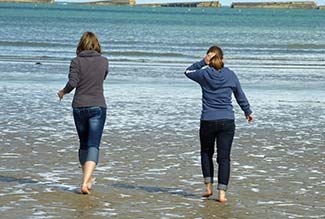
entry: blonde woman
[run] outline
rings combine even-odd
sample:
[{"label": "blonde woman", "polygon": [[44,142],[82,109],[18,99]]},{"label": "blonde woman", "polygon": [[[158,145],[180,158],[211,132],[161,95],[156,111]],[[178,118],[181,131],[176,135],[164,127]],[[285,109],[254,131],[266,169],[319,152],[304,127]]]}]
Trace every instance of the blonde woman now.
[{"label": "blonde woman", "polygon": [[224,66],[223,52],[219,46],[213,46],[208,50],[204,59],[195,63],[186,69],[186,76],[200,85],[202,89],[202,110],[200,128],[201,156],[201,164],[204,180],[206,187],[206,191],[202,197],[210,197],[213,193],[212,185],[214,180],[214,167],[212,158],[215,150],[215,141],[217,146],[218,180],[218,199],[221,203],[226,201],[226,191],[228,187],[230,172],[230,156],[231,148],[235,131],[234,113],[232,103],[232,94],[234,94],[238,104],[244,112],[247,120],[251,122],[253,118],[249,103],[242,89],[239,81],[235,73],[228,68]]},{"label": "blonde woman", "polygon": [[72,59],[70,66],[69,79],[65,87],[57,93],[60,100],[74,89],[76,89],[72,103],[73,113],[75,124],[79,138],[80,145],[79,152],[79,161],[82,167],[83,173],[81,188],[81,193],[85,194],[89,194],[94,180],[92,176],[99,159],[99,148],[105,122],[106,118],[106,103],[103,91],[103,81],[105,80],[108,73],[108,62],[107,58],[103,57],[101,47],[95,34],[91,32],[85,32],[80,39],[76,52],[77,56]]}]

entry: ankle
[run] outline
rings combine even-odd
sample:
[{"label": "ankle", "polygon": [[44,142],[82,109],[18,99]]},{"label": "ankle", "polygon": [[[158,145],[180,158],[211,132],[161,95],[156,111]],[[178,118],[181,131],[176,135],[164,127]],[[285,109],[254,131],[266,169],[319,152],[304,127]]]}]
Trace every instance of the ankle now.
[{"label": "ankle", "polygon": [[212,183],[206,183],[206,190],[211,193],[212,193],[213,187]]},{"label": "ankle", "polygon": [[206,187],[212,187],[212,183],[205,183]]},{"label": "ankle", "polygon": [[220,202],[226,202],[227,201],[226,197],[226,193],[225,190],[219,190],[218,199]]}]

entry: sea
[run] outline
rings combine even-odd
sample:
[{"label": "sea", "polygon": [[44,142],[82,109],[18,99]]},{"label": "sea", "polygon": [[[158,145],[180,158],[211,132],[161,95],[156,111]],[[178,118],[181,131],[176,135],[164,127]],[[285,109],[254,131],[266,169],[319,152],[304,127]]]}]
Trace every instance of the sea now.
[{"label": "sea", "polygon": [[[256,9],[208,8],[177,8],[110,6],[59,3],[55,4],[32,4],[0,3],[0,218],[68,218],[159,218],[163,219],[176,218],[208,219],[212,218],[251,219],[325,218],[325,11],[319,10]],[[236,73],[251,105],[255,121],[250,124],[246,121],[243,113],[234,98],[233,102],[236,118],[236,132],[231,154],[232,164],[227,203],[223,204],[216,201],[217,190],[214,186],[215,195],[208,199],[201,198],[204,188],[200,159],[199,124],[201,109],[201,88],[184,76],[185,69],[193,63],[202,59],[209,47],[216,44],[224,50],[225,65]],[[91,195],[80,195],[81,171],[77,156],[79,144],[72,116],[71,104],[73,93],[68,95],[60,102],[56,94],[67,83],[70,61],[75,55],[76,47],[81,36],[84,31],[92,31],[98,36],[104,54],[109,60],[109,74],[104,84],[107,106],[107,119],[102,140],[99,164],[95,173],[97,180]]]}]

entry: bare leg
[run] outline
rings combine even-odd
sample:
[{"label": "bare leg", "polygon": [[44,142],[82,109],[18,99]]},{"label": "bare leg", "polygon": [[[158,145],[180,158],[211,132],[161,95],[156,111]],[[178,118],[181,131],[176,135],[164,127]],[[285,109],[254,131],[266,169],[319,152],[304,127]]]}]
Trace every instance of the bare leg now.
[{"label": "bare leg", "polygon": [[206,186],[206,192],[201,196],[204,197],[208,197],[212,195],[213,193],[212,183],[207,183],[205,184]]},{"label": "bare leg", "polygon": [[89,188],[89,184],[91,190],[91,185],[88,183],[91,182],[92,182],[92,175],[95,169],[96,165],[96,163],[92,161],[87,161],[83,167],[83,178],[81,188],[81,192],[84,194],[90,194]]},{"label": "bare leg", "polygon": [[[96,180],[96,177],[91,177],[87,183],[87,186],[88,190],[92,190],[92,186]],[[85,165],[82,165],[82,171],[84,175]]]},{"label": "bare leg", "polygon": [[91,177],[87,184],[87,186],[88,190],[92,190],[92,186],[96,180],[96,177]]},{"label": "bare leg", "polygon": [[225,196],[226,196],[226,192],[223,190],[219,190],[218,199],[219,202],[226,202],[227,200]]}]

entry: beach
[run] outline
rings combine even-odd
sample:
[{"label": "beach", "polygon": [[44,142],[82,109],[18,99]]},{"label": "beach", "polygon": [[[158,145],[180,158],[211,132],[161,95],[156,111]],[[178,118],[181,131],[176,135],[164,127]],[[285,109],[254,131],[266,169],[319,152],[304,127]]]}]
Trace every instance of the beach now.
[{"label": "beach", "polygon": [[[2,28],[0,38],[0,131],[0,212],[7,218],[245,218],[325,218],[325,204],[324,158],[325,122],[325,41],[324,10],[261,10],[255,9],[241,10],[226,8],[214,9],[158,8],[134,7],[104,7],[84,5],[57,5],[12,4],[2,3],[0,7],[0,24]],[[204,188],[200,164],[200,147],[198,134],[201,105],[201,88],[184,76],[185,68],[204,57],[207,48],[216,42],[224,49],[226,65],[235,71],[250,102],[255,118],[254,123],[248,124],[235,101],[236,123],[236,133],[232,150],[232,167],[227,204],[216,203],[216,195],[207,200],[200,197]],[[92,31],[96,33],[110,62],[110,72],[104,86],[107,103],[107,118],[102,140],[99,165],[95,175],[97,179],[92,194],[87,196],[79,194],[81,171],[77,158],[78,142],[71,110],[72,95],[67,95],[60,103],[55,93],[66,84],[70,61],[74,57],[76,46],[83,31]]]}]

